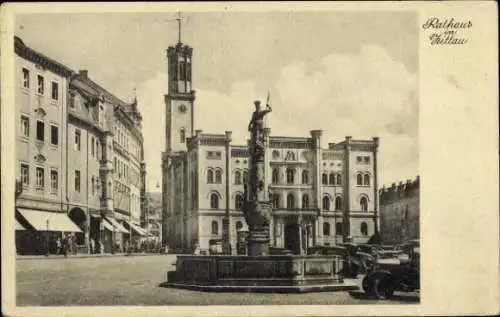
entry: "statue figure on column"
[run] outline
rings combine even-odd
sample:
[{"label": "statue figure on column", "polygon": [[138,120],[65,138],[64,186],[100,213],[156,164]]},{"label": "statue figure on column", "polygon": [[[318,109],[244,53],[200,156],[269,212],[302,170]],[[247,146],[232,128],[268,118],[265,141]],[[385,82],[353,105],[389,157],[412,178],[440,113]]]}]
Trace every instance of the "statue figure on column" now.
[{"label": "statue figure on column", "polygon": [[255,111],[253,112],[251,120],[248,126],[248,131],[251,132],[251,146],[250,153],[253,159],[263,159],[264,143],[264,119],[265,115],[271,112],[272,108],[266,103],[266,109],[262,110],[261,109],[260,101],[254,101]]}]

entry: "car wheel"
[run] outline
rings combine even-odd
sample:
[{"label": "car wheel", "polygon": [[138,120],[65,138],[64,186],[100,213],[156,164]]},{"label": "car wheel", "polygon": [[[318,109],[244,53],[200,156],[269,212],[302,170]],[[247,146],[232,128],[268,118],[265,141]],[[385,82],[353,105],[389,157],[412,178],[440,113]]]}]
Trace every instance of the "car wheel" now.
[{"label": "car wheel", "polygon": [[373,294],[377,299],[381,299],[381,300],[390,298],[394,292],[394,288],[390,278],[384,277],[378,277],[373,280]]}]

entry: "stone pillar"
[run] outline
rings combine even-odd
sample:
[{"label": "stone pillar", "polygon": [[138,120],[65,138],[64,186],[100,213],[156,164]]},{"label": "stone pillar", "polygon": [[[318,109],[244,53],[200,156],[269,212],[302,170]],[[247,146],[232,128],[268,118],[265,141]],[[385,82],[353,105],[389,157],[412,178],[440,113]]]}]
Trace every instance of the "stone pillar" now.
[{"label": "stone pillar", "polygon": [[321,173],[322,165],[321,142],[322,130],[312,130],[310,132],[312,139],[312,146],[314,153],[313,158],[314,162],[314,166],[311,175],[313,179],[313,195],[311,203],[317,208],[318,212],[316,216],[315,227],[316,225],[316,230],[314,230],[315,237],[314,238],[314,245],[319,244],[323,245],[324,243],[321,229],[323,220],[322,201],[321,194],[322,196],[322,186]]},{"label": "stone pillar", "polygon": [[379,209],[378,202],[378,177],[377,156],[379,144],[379,138],[374,136],[373,141],[374,145],[373,146],[373,172],[374,178],[373,176],[374,196],[374,229],[375,233],[379,231],[379,224],[378,207]]}]

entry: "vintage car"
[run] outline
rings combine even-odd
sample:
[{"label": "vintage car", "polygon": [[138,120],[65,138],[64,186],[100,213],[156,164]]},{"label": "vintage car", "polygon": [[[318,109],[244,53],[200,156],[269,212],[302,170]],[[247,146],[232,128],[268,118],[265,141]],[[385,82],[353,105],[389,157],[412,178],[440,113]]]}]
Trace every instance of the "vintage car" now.
[{"label": "vintage car", "polygon": [[405,249],[408,255],[407,259],[398,258],[382,259],[378,259],[369,269],[362,282],[363,289],[366,295],[374,297],[378,299],[387,299],[391,297],[394,291],[412,292],[420,289],[420,265],[419,246],[412,243],[412,247]]}]

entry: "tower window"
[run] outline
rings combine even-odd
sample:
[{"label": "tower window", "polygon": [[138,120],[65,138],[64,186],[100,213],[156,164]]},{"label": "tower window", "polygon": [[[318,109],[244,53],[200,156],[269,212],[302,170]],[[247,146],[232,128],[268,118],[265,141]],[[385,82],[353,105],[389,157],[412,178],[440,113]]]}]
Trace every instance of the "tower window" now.
[{"label": "tower window", "polygon": [[322,183],[323,185],[327,185],[328,183],[328,175],[325,173],[323,173],[322,176]]},{"label": "tower window", "polygon": [[185,62],[183,61],[179,61],[179,80],[186,80],[186,71]]},{"label": "tower window", "polygon": [[326,223],[323,223],[323,235],[326,236],[330,236],[330,224],[328,222],[324,222]]},{"label": "tower window", "polygon": [[180,133],[180,141],[181,143],[185,143],[185,132],[184,128],[181,128]]},{"label": "tower window", "polygon": [[239,195],[236,195],[235,200],[235,208],[237,209],[241,209],[243,200],[241,195],[237,194]]},{"label": "tower window", "polygon": [[207,172],[207,183],[212,184],[210,183],[214,183],[214,177],[213,170],[209,169]]},{"label": "tower window", "polygon": [[363,179],[362,174],[357,174],[357,185],[359,186],[363,185]]},{"label": "tower window", "polygon": [[276,168],[274,168],[272,172],[272,183],[274,184],[278,184],[279,182],[279,170]]},{"label": "tower window", "polygon": [[336,235],[342,235],[343,233],[343,223],[341,222],[337,222],[336,225]]},{"label": "tower window", "polygon": [[302,209],[308,209],[309,207],[309,196],[306,194],[304,194],[302,198]]},{"label": "tower window", "polygon": [[325,196],[324,198],[323,196],[322,206],[323,204],[323,210],[328,211],[330,210],[330,201],[329,197]]},{"label": "tower window", "polygon": [[368,226],[366,222],[362,222],[360,226],[360,230],[363,236],[367,236],[368,234]]},{"label": "tower window", "polygon": [[366,174],[364,176],[364,184],[365,186],[369,186],[370,184],[370,175]]},{"label": "tower window", "polygon": [[212,235],[218,235],[218,225],[217,221],[212,221],[211,226],[211,231]]},{"label": "tower window", "polygon": [[286,172],[287,176],[287,184],[293,184],[294,182],[294,178],[295,170],[292,168],[287,168]]},{"label": "tower window", "polygon": [[277,194],[273,194],[272,197],[272,202],[273,208],[278,209],[280,206],[279,202],[280,200],[280,196]]},{"label": "tower window", "polygon": [[210,197],[210,207],[213,209],[218,209],[219,207],[219,198],[217,194],[216,193],[212,193]]},{"label": "tower window", "polygon": [[240,171],[236,171],[235,174],[235,184],[239,185],[240,183],[241,185],[241,175]]},{"label": "tower window", "polygon": [[215,180],[217,184],[221,184],[222,182],[222,174],[220,170],[217,170],[215,173]]},{"label": "tower window", "polygon": [[340,197],[336,197],[335,200],[335,210],[341,210],[343,208],[342,203],[342,198]]},{"label": "tower window", "polygon": [[333,173],[332,172],[329,176],[329,183],[330,185],[334,185],[335,183],[335,174]]},{"label": "tower window", "polygon": [[337,174],[336,177],[336,185],[342,185],[342,176],[339,174]]},{"label": "tower window", "polygon": [[309,182],[309,174],[307,170],[304,170],[302,173],[302,184],[308,184]]},{"label": "tower window", "polygon": [[361,210],[363,211],[367,211],[368,209],[368,202],[366,197],[362,197],[360,200]]},{"label": "tower window", "polygon": [[191,64],[189,61],[186,65],[186,79],[187,81],[191,81],[191,73],[192,71]]},{"label": "tower window", "polygon": [[287,209],[294,209],[295,207],[295,199],[293,195],[294,194],[288,194],[287,197]]},{"label": "tower window", "polygon": [[244,185],[245,184],[247,184],[248,180],[248,172],[246,171],[244,171],[242,175]]}]

